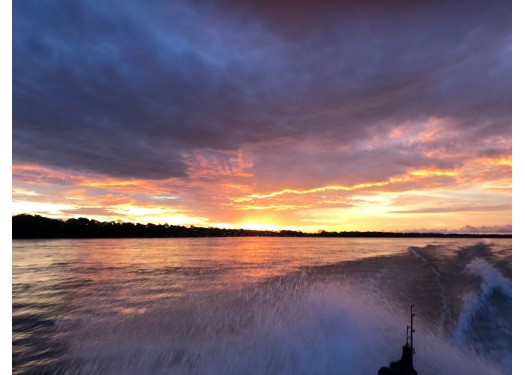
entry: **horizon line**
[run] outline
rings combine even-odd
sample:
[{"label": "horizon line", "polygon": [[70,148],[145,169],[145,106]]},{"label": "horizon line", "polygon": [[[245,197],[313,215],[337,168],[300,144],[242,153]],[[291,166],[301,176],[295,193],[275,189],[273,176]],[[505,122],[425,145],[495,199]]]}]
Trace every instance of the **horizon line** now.
[{"label": "horizon line", "polygon": [[[30,217],[34,219],[41,218],[53,221],[59,221],[65,223],[69,221],[84,220],[101,224],[130,224],[134,226],[150,226],[166,228],[179,228],[223,231],[224,233],[232,232],[253,233],[254,235],[261,234],[273,234],[286,236],[286,233],[293,234],[315,237],[327,237],[339,235],[342,237],[352,235],[359,238],[359,234],[370,236],[376,235],[386,237],[390,236],[393,237],[418,237],[430,237],[434,236],[443,237],[489,237],[512,238],[512,232],[504,232],[500,233],[490,232],[479,233],[452,231],[424,231],[419,230],[411,231],[388,231],[378,230],[362,231],[356,230],[332,231],[321,229],[315,232],[307,232],[299,230],[285,229],[257,229],[235,228],[224,228],[211,226],[181,225],[175,225],[166,223],[162,224],[149,223],[139,223],[121,220],[101,221],[84,217],[70,218],[52,218],[36,214],[31,214],[24,213],[20,214],[12,214],[12,219],[19,217]],[[218,237],[216,234],[210,237]],[[188,236],[192,238],[198,236]]]}]

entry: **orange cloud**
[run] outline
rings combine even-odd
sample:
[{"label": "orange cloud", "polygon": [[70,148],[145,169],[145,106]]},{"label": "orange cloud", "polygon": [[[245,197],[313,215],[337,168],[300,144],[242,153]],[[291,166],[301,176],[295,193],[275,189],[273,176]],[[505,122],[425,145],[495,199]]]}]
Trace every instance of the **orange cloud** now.
[{"label": "orange cloud", "polygon": [[[458,168],[419,168],[379,181],[362,182],[351,185],[333,184],[304,189],[298,187],[266,192],[257,192],[257,176],[239,176],[232,168],[233,174],[218,173],[210,180],[211,174],[198,175],[196,179],[145,180],[111,178],[93,175],[73,175],[69,172],[29,165],[13,165],[13,200],[15,213],[36,213],[58,217],[74,217],[83,216],[101,220],[117,220],[207,226],[218,222],[223,227],[237,227],[295,229],[314,231],[321,229],[336,230],[400,230],[409,228],[412,218],[417,217],[418,226],[423,219],[428,227],[443,225],[445,216],[456,207],[455,225],[492,225],[483,210],[501,206],[503,211],[491,211],[500,223],[509,215],[508,199],[511,186],[511,157],[479,158]],[[474,202],[465,198],[465,191],[480,197]],[[447,200],[449,209],[436,209],[442,199]],[[457,209],[471,204],[477,207],[469,212]],[[392,213],[404,211],[403,215]],[[393,215],[398,217],[391,223]]]},{"label": "orange cloud", "polygon": [[350,186],[332,185],[303,190],[297,189],[283,189],[279,191],[262,194],[256,193],[246,196],[233,199],[234,202],[239,203],[252,201],[255,199],[263,199],[292,194],[301,195],[305,195],[315,193],[331,191],[347,191],[349,192],[362,189],[374,187],[383,187],[392,184],[402,182],[422,180],[429,177],[438,176],[456,176],[458,175],[457,171],[453,170],[425,169],[419,169],[400,176],[389,178],[388,180],[376,182],[361,183]]}]

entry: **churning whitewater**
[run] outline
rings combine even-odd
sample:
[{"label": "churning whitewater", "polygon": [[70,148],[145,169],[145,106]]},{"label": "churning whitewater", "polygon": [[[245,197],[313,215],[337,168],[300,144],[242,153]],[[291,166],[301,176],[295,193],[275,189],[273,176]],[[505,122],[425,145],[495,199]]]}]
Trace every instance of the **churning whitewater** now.
[{"label": "churning whitewater", "polygon": [[414,365],[419,374],[511,374],[512,251],[510,239],[437,239],[195,238],[188,239],[51,240],[13,241],[13,373],[113,374],[376,374],[379,368],[400,357],[410,316],[410,305],[415,304]]}]

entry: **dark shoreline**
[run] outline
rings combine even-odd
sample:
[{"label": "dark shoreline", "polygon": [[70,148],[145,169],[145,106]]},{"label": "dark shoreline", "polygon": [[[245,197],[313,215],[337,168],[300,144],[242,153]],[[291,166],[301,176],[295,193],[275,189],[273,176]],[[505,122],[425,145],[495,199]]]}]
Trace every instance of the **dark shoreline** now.
[{"label": "dark shoreline", "polygon": [[12,217],[12,239],[30,239],[113,238],[185,238],[208,237],[288,237],[351,238],[493,238],[512,238],[512,234],[489,234],[445,233],[380,232],[376,231],[359,232],[355,231],[333,232],[321,231],[317,233],[307,233],[298,231],[284,230],[279,231],[211,228],[176,226],[164,224],[137,224],[118,221],[104,222],[82,218],[63,220],[47,218],[37,215],[20,214]]}]

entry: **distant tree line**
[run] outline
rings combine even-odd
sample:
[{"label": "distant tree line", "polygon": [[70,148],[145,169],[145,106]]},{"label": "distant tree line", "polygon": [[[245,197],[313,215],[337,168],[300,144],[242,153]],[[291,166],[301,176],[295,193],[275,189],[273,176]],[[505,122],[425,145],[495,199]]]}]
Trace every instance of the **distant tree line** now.
[{"label": "distant tree line", "polygon": [[162,224],[143,224],[118,221],[102,222],[85,218],[75,218],[64,220],[47,218],[37,215],[20,214],[12,217],[12,239],[75,238],[165,238],[188,237],[372,237],[376,238],[381,237],[405,238],[409,237],[438,238],[512,238],[511,234],[466,234],[432,233],[367,232],[350,231],[336,232],[319,231],[318,233],[305,233],[300,231],[284,230],[279,231],[234,229],[225,229],[205,227],[185,226]]}]

